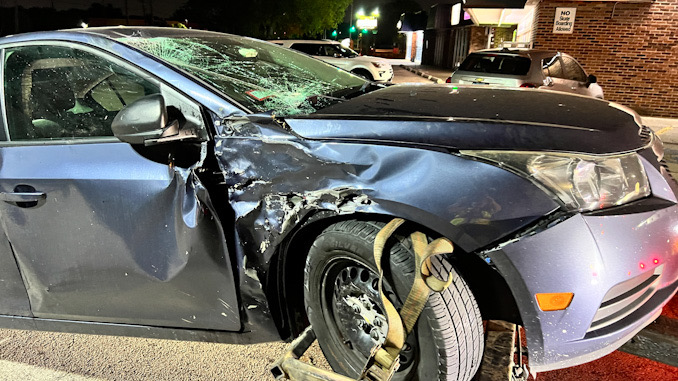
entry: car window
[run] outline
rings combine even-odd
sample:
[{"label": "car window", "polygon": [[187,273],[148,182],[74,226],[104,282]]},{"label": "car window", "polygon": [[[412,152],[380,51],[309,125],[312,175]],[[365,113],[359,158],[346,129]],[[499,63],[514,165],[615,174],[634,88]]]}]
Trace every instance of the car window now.
[{"label": "car window", "polygon": [[490,54],[484,53],[482,54],[472,53],[461,63],[460,70],[482,73],[487,73],[513,75],[521,76],[526,75],[529,71],[531,63],[530,59],[526,57],[497,54]]},{"label": "car window", "polygon": [[549,76],[555,78],[564,78],[564,76],[560,60],[560,55],[556,55],[542,60],[542,68],[544,76]]},{"label": "car window", "polygon": [[322,49],[322,45],[318,44],[295,43],[290,46],[291,48],[302,52],[310,55],[319,56],[324,56],[324,49]]},{"label": "car window", "polygon": [[53,140],[113,136],[110,124],[119,110],[143,96],[160,92],[158,86],[119,65],[94,54],[70,47],[60,46],[29,46],[8,49],[4,64],[4,74],[5,98],[10,140]]},{"label": "car window", "polygon": [[342,56],[341,52],[336,49],[333,45],[329,44],[325,45],[322,45],[322,49],[321,50],[322,54],[320,55],[330,57],[341,58]]},{"label": "car window", "polygon": [[585,73],[581,67],[576,60],[571,57],[567,56],[562,56],[563,69],[565,78],[568,79],[580,82],[586,82],[587,78]]},{"label": "car window", "polygon": [[358,56],[358,53],[350,49],[344,47],[338,44],[327,44],[323,46],[324,54],[322,55],[338,58],[342,58],[344,57],[349,58],[353,57]]}]

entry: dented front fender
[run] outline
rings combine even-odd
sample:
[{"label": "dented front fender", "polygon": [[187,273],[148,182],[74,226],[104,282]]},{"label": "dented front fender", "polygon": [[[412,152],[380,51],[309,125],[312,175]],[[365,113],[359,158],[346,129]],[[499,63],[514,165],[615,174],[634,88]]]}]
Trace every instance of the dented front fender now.
[{"label": "dented front fender", "polygon": [[552,199],[527,180],[497,167],[464,158],[448,152],[374,142],[370,143],[308,140],[296,136],[272,119],[268,122],[250,122],[245,118],[222,125],[215,139],[216,154],[229,190],[229,201],[235,213],[237,231],[245,253],[258,253],[251,260],[260,265],[267,263],[281,241],[307,213],[320,209],[332,211],[337,214],[374,213],[403,217],[430,228],[451,239],[466,252],[471,252],[527,225],[558,207]]}]

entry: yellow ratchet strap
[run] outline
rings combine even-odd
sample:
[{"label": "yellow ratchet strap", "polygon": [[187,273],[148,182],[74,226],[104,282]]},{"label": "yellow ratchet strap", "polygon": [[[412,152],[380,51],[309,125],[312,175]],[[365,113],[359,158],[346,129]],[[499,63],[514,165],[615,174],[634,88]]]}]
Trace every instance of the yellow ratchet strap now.
[{"label": "yellow ratchet strap", "polygon": [[386,313],[388,324],[388,330],[384,344],[374,347],[361,376],[361,380],[389,381],[399,366],[399,354],[403,347],[407,336],[413,329],[428,299],[429,291],[442,292],[452,283],[452,276],[448,273],[447,280],[443,281],[431,275],[431,257],[436,255],[453,253],[453,244],[447,238],[439,238],[429,243],[425,234],[418,232],[412,233],[410,237],[415,257],[415,278],[411,289],[399,313],[384,293],[383,288],[383,274],[382,261],[384,254],[384,249],[388,240],[405,221],[400,218],[396,218],[383,227],[375,238],[374,247],[374,258],[379,274],[378,290]]}]

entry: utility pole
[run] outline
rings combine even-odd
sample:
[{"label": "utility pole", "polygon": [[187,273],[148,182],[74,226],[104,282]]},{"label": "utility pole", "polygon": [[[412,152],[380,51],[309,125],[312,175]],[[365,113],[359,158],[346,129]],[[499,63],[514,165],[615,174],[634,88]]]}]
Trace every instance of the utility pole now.
[{"label": "utility pole", "polygon": [[354,15],[353,8],[353,0],[351,1],[350,14],[349,33],[349,48],[353,48],[352,30],[353,26],[353,13]]},{"label": "utility pole", "polygon": [[[350,20],[349,27],[350,29],[353,25],[353,0],[351,2],[350,8],[351,6],[350,15]],[[350,33],[349,31],[349,35],[350,37]]]}]

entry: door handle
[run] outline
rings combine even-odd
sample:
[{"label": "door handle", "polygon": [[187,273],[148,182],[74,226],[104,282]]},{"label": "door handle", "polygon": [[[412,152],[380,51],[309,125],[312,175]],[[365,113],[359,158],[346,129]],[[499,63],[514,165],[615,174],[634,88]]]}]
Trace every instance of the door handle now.
[{"label": "door handle", "polygon": [[12,192],[8,193],[4,192],[0,192],[0,200],[6,202],[12,203],[23,202],[36,202],[41,201],[46,199],[46,194],[43,192]]}]

